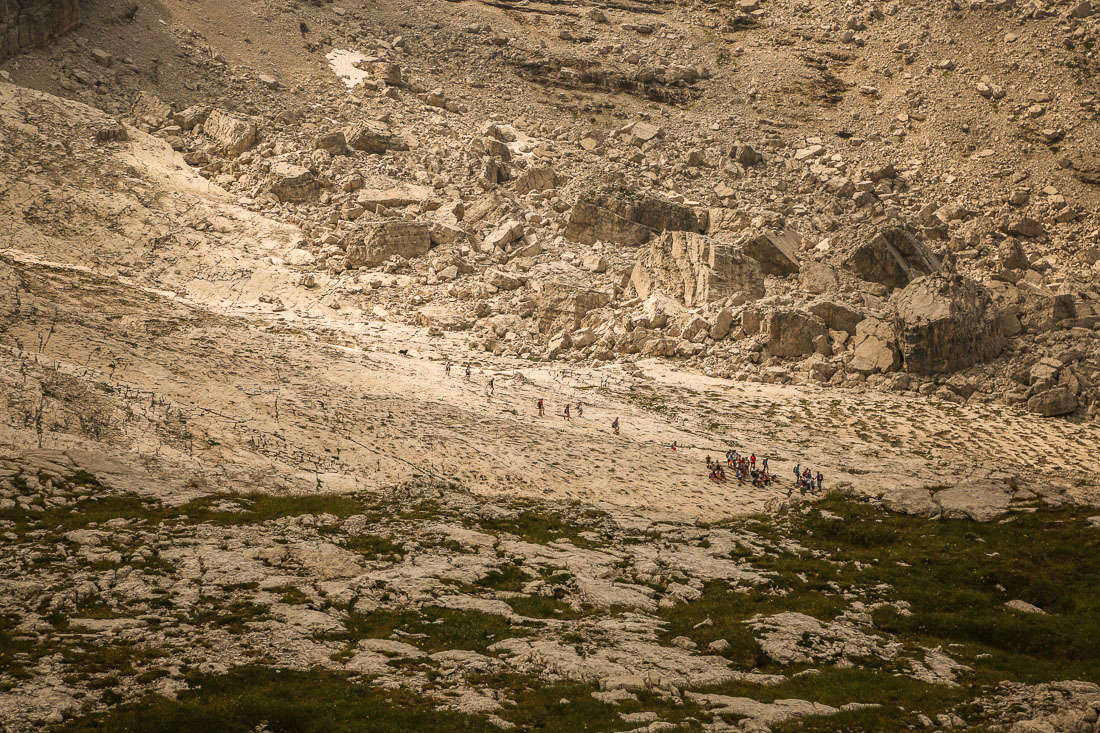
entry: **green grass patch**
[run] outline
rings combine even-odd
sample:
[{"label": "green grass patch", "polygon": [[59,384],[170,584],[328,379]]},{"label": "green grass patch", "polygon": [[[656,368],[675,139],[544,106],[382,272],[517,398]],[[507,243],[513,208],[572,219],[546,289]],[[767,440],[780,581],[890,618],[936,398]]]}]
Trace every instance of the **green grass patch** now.
[{"label": "green grass patch", "polygon": [[557,540],[564,539],[579,547],[593,549],[602,547],[602,543],[592,541],[581,536],[581,532],[590,531],[590,528],[563,520],[559,515],[527,509],[512,517],[483,519],[478,522],[479,528],[483,531],[494,534],[507,533],[518,536],[525,541],[535,544],[548,544]]},{"label": "green grass patch", "polygon": [[362,554],[368,559],[377,560],[399,560],[405,552],[404,546],[388,538],[374,535],[358,535],[346,539],[341,542],[342,546],[349,550]]},{"label": "green grass patch", "polygon": [[190,688],[174,700],[155,695],[102,713],[76,718],[56,729],[72,733],[177,733],[181,731],[219,731],[227,733],[244,733],[262,729],[290,733],[345,733],[372,732],[447,733],[458,730],[474,733],[495,733],[499,730],[480,717],[436,709],[430,702],[411,693],[399,690],[386,690],[349,681],[344,675],[319,669],[303,672],[254,666],[237,668],[225,675],[192,676],[188,680]]},{"label": "green grass patch", "polygon": [[514,625],[497,615],[474,610],[459,610],[430,606],[417,610],[388,611],[382,610],[369,613],[350,612],[345,622],[346,632],[325,637],[345,641],[354,646],[360,639],[379,638],[393,638],[416,646],[428,654],[453,649],[486,652],[488,647],[506,638],[530,636],[533,628]]}]

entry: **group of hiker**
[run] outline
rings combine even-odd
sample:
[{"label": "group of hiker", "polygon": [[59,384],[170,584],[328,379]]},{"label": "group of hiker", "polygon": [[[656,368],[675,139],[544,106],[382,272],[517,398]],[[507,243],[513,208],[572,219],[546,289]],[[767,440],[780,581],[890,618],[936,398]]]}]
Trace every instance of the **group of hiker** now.
[{"label": "group of hiker", "polygon": [[[562,414],[563,419],[571,420],[575,412],[576,417],[583,418],[584,412],[584,404],[578,400],[574,405],[567,401],[564,406]],[[546,404],[544,398],[538,398],[536,405],[539,417],[546,417]],[[495,377],[490,376],[487,385],[487,393],[491,395],[495,394]],[[612,432],[616,435],[620,435],[620,422],[617,416],[611,423]],[[470,381],[472,374],[472,367],[468,361],[464,368],[464,379]],[[451,376],[453,364],[449,359],[445,365],[445,373],[447,377]]]},{"label": "group of hiker", "polygon": [[[769,487],[779,479],[769,469],[769,461],[766,456],[758,460],[754,452],[746,456],[731,448],[725,453],[725,460],[712,459],[710,455],[705,456],[706,467],[709,472],[709,479],[718,483],[725,483],[728,479],[726,472],[728,468],[740,486],[750,481],[753,487]],[[789,499],[797,488],[804,497],[807,493],[818,494],[822,490],[824,477],[819,469],[815,475],[809,467],[804,468],[798,463],[794,469],[795,480],[786,493]]]},{"label": "group of hiker", "polygon": [[[710,481],[721,483],[728,481],[727,468],[739,485],[749,482],[755,487],[769,487],[779,479],[770,471],[768,457],[758,459],[754,452],[747,456],[742,455],[735,449],[726,450],[725,461],[713,459],[708,454],[705,459]],[[794,467],[795,481],[788,489],[786,497],[791,498],[796,488],[803,497],[808,493],[819,494],[822,490],[824,477],[820,469],[815,473],[808,467],[804,467],[799,463]],[[563,418],[571,420],[575,411],[576,417],[583,418],[584,406],[579,400],[574,406],[567,400],[561,413]],[[541,397],[536,400],[537,413],[539,417],[546,417],[546,401]],[[617,416],[611,423],[612,432],[616,435],[620,435],[620,421]],[[495,394],[495,378],[489,377],[487,388],[488,394]],[[468,362],[465,366],[465,380],[471,380],[471,366]],[[452,363],[447,360],[445,369],[447,377],[451,375]],[[670,446],[674,453],[678,450],[677,442],[673,441]]]}]

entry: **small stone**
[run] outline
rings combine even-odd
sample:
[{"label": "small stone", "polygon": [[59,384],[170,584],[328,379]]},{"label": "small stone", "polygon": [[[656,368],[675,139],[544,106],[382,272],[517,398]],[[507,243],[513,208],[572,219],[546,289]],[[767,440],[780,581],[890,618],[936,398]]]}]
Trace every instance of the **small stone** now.
[{"label": "small stone", "polygon": [[1004,605],[1008,608],[1022,613],[1033,614],[1045,614],[1046,612],[1036,606],[1019,599],[1015,599],[1007,602]]}]

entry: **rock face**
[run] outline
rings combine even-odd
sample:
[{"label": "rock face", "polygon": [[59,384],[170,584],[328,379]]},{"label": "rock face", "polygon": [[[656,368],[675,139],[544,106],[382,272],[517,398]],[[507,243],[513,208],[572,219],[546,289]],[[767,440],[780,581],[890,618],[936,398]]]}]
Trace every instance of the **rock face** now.
[{"label": "rock face", "polygon": [[399,220],[376,222],[366,225],[361,243],[349,245],[347,249],[348,265],[352,267],[375,266],[396,255],[409,259],[426,254],[430,247],[429,226],[424,223]]},{"label": "rock face", "polygon": [[631,280],[640,297],[645,299],[655,292],[662,292],[672,296],[689,307],[723,299],[737,292],[744,293],[754,299],[764,296],[764,283],[759,265],[745,254],[740,247],[720,242],[700,234],[689,232],[670,232],[651,241],[650,245],[640,256],[633,270]]},{"label": "rock face", "polygon": [[790,230],[786,230],[782,232],[767,232],[749,239],[742,243],[745,254],[758,262],[760,269],[765,275],[785,276],[799,272],[799,265],[797,255],[799,243],[797,234]]},{"label": "rock face", "polygon": [[565,233],[568,239],[586,244],[591,244],[600,241],[637,246],[644,244],[655,234],[666,230],[700,232],[706,229],[707,218],[705,210],[697,211],[692,207],[663,200],[654,196],[634,194],[626,191],[616,191],[611,193],[588,194],[581,196],[573,207]]},{"label": "rock face", "polygon": [[578,328],[583,318],[589,311],[606,305],[611,298],[608,293],[582,287],[561,277],[548,277],[530,281],[528,285],[533,291],[539,330],[544,333],[562,329],[571,330]]},{"label": "rock face", "polygon": [[791,309],[780,309],[769,312],[764,318],[761,329],[768,337],[767,346],[768,352],[774,356],[787,357],[813,353],[815,349],[814,340],[827,335],[827,330],[824,321],[808,312]]},{"label": "rock face", "polygon": [[257,129],[254,124],[220,109],[213,109],[203,126],[203,131],[216,142],[221,153],[230,157],[236,157],[252,146],[256,140]]},{"label": "rock face", "polygon": [[938,274],[916,279],[892,298],[897,314],[896,324],[898,345],[905,371],[921,374],[932,374],[956,371],[994,358],[1000,354],[1004,346],[1004,339],[990,293],[983,285],[962,277]]},{"label": "rock face", "polygon": [[890,228],[879,233],[869,242],[856,248],[846,260],[846,266],[863,279],[893,288],[903,287],[914,278],[939,271],[942,265],[938,258],[909,232],[900,228]]},{"label": "rock face", "polygon": [[52,38],[65,33],[80,24],[80,14],[78,0],[0,0],[0,60],[6,59],[27,47],[44,44]]}]

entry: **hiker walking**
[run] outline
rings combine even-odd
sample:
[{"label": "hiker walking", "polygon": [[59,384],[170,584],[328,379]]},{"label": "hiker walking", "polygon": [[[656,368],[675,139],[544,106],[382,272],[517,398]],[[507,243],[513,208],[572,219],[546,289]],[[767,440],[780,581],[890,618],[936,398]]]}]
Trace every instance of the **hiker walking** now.
[{"label": "hiker walking", "polygon": [[677,452],[677,441],[674,440],[671,444],[671,448],[673,452]]},{"label": "hiker walking", "polygon": [[819,470],[816,475],[816,479],[817,489],[820,494],[820,490],[821,492],[824,477],[821,471]]},{"label": "hiker walking", "polygon": [[583,417],[583,405],[582,403],[578,401],[576,408],[577,412],[577,417],[579,418]]},{"label": "hiker walking", "polygon": [[490,395],[495,394],[495,386],[494,388],[495,381],[495,377],[490,377],[488,384],[489,392]]},{"label": "hiker walking", "polygon": [[447,377],[450,377],[451,373],[452,365],[452,363],[449,359],[446,363],[445,369],[445,373]]},{"label": "hiker walking", "polygon": [[465,378],[467,381],[470,380],[472,371],[471,372],[471,367],[469,363],[468,362],[465,368]]},{"label": "hiker walking", "polygon": [[571,417],[570,411],[570,407],[569,403],[565,403],[564,411],[563,415],[566,420],[570,419]]},{"label": "hiker walking", "polygon": [[538,414],[541,418],[545,416],[545,412],[544,401],[541,397],[537,401]]},{"label": "hiker walking", "polygon": [[620,431],[620,427],[619,418],[617,417],[613,420],[612,427],[614,435],[619,435]]}]

